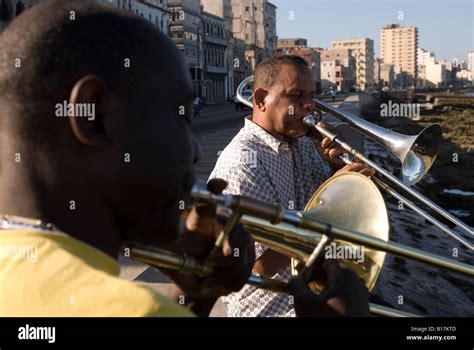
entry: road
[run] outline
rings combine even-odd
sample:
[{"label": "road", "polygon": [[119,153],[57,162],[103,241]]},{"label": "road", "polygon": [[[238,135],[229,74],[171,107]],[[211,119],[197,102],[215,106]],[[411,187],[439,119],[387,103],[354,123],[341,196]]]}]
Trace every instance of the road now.
[{"label": "road", "polygon": [[243,111],[235,111],[234,105],[229,103],[224,104],[220,104],[204,106],[199,118],[193,118],[192,123],[192,130],[194,135],[199,137],[200,135],[223,129],[237,127],[243,125],[243,118],[251,113],[250,108]]}]

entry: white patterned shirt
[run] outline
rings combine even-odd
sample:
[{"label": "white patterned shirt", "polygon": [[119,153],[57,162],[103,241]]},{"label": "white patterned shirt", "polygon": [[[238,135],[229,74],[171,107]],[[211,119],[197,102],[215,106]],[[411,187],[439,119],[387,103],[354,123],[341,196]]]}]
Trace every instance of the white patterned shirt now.
[{"label": "white patterned shirt", "polygon": [[[244,126],[223,151],[219,157],[215,167],[209,178],[222,178],[229,183],[224,193],[243,195],[270,203],[281,203],[287,210],[303,210],[312,195],[316,190],[332,173],[329,164],[321,158],[310,138],[302,137],[285,142],[280,141],[258,125],[251,121],[251,117],[246,117]],[[289,317],[295,316],[293,305],[289,296],[272,292],[246,285],[239,292],[233,293],[222,299],[226,302],[228,309],[228,316],[237,317],[280,316]],[[291,278],[291,268],[287,266],[274,275],[275,279],[287,281]],[[256,242],[256,258],[261,256],[267,248]]]}]

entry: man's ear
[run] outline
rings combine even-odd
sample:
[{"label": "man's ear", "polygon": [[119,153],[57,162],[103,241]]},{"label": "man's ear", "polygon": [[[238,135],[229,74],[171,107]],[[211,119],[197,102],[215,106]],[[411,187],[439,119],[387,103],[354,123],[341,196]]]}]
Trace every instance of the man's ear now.
[{"label": "man's ear", "polygon": [[258,111],[264,112],[266,109],[265,102],[265,98],[268,94],[268,91],[265,90],[261,88],[257,88],[254,92],[254,96],[253,98],[254,100],[253,105],[254,103],[254,108],[260,110]]},{"label": "man's ear", "polygon": [[108,112],[107,89],[104,82],[98,76],[92,75],[88,75],[77,81],[72,90],[69,99],[68,113],[69,119],[73,133],[79,142],[85,145],[95,147],[110,147],[112,143],[105,124],[105,116]]}]

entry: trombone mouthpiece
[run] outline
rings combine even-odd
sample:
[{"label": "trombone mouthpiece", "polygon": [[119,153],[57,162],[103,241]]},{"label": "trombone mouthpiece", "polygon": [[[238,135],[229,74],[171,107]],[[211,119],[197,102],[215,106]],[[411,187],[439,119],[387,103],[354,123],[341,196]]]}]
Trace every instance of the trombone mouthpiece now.
[{"label": "trombone mouthpiece", "polygon": [[309,115],[303,118],[303,123],[307,126],[313,128],[316,126],[317,122],[316,117],[315,119],[314,115]]}]

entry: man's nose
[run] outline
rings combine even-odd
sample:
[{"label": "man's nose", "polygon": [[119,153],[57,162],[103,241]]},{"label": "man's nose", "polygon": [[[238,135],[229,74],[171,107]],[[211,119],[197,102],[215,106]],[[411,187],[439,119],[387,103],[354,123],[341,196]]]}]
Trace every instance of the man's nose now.
[{"label": "man's nose", "polygon": [[309,111],[307,112],[313,113],[315,109],[315,104],[312,97],[310,97],[303,102],[303,106],[304,110]]}]

